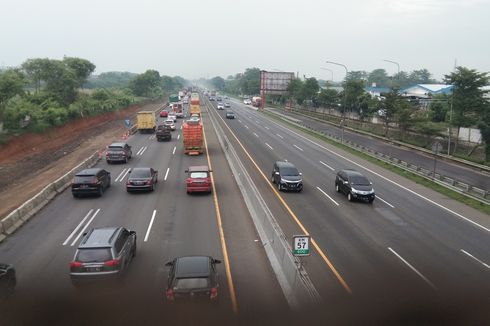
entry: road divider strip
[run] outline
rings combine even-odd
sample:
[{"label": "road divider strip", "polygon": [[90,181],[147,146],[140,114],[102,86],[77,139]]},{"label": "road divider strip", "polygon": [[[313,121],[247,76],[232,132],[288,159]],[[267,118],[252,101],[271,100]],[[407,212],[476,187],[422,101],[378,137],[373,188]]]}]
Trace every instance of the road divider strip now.
[{"label": "road divider strip", "polygon": [[398,258],[407,266],[413,271],[429,285],[435,290],[437,290],[437,289],[434,284],[430,281],[421,273],[407,261],[400,255],[394,250],[390,247],[387,248]]},{"label": "road divider strip", "polygon": [[339,206],[339,203],[337,202],[323,190],[319,187],[317,186],[316,188],[325,196],[332,201],[335,205]]},{"label": "road divider strip", "polygon": [[164,181],[166,181],[169,173],[170,168],[167,168],[164,178]]},{"label": "road divider strip", "polygon": [[154,222],[154,221],[156,214],[156,210],[153,210],[152,216],[146,233],[145,235],[144,242],[147,242],[148,240],[151,229]]},{"label": "road divider strip", "polygon": [[74,246],[74,245],[83,234],[88,227],[95,218],[100,211],[101,209],[99,208],[92,216],[88,222],[87,222],[83,228],[78,234],[77,236],[73,241],[70,246]]}]

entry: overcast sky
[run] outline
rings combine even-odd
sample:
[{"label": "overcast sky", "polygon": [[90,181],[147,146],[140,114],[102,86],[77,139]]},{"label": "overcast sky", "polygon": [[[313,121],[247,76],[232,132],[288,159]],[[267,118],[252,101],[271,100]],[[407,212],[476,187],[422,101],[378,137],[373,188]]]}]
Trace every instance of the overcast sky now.
[{"label": "overcast sky", "polygon": [[331,72],[319,69],[325,67],[334,70],[334,80],[342,80],[345,75],[344,68],[323,63],[327,60],[342,63],[350,70],[371,70],[384,67],[390,75],[397,72],[397,66],[382,60],[386,59],[398,62],[402,71],[426,68],[438,79],[452,70],[455,63],[484,72],[490,71],[490,0],[248,0],[86,0],[82,1],[62,0],[0,0],[0,66],[17,66],[27,59],[43,57],[60,59],[65,55],[88,59],[97,66],[96,73],[111,71],[129,71],[139,73],[152,68],[166,75],[180,75],[186,78],[226,76],[244,71],[247,67],[298,72],[302,75],[331,79]]}]

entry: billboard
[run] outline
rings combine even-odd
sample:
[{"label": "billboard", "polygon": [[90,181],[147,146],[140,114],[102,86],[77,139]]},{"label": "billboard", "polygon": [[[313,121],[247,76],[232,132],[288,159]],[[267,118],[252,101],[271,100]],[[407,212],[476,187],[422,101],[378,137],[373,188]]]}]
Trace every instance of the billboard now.
[{"label": "billboard", "polygon": [[294,72],[270,72],[262,70],[261,73],[261,90],[262,94],[279,95],[287,95],[287,88],[289,83],[295,76]]}]

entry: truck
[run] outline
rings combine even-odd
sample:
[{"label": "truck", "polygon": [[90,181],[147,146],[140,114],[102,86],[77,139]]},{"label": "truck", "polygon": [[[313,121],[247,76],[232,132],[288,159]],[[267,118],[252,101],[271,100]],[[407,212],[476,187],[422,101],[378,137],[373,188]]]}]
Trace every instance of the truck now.
[{"label": "truck", "polygon": [[142,133],[148,132],[152,133],[154,132],[156,127],[156,123],[155,112],[153,111],[139,111],[137,114],[137,128],[141,134]]},{"label": "truck", "polygon": [[183,103],[181,102],[177,102],[175,103],[171,103],[171,110],[176,113],[175,114],[177,118],[182,118],[184,117],[183,108]]},{"label": "truck", "polygon": [[169,102],[170,104],[174,103],[179,102],[179,98],[178,94],[171,94],[169,97]]},{"label": "truck", "polygon": [[184,153],[188,155],[198,155],[203,153],[203,132],[202,130],[203,128],[200,120],[195,120],[188,120],[184,122],[182,127],[183,131],[183,137]]},{"label": "truck", "polygon": [[179,91],[178,96],[179,100],[182,100],[185,95],[184,91]]},{"label": "truck", "polygon": [[252,105],[258,108],[259,107],[261,106],[261,100],[262,100],[260,96],[255,96],[257,97],[253,97],[252,100]]},{"label": "truck", "polygon": [[200,117],[201,113],[200,106],[199,104],[191,104],[190,107],[190,113],[189,111],[190,116],[196,116],[196,115]]}]

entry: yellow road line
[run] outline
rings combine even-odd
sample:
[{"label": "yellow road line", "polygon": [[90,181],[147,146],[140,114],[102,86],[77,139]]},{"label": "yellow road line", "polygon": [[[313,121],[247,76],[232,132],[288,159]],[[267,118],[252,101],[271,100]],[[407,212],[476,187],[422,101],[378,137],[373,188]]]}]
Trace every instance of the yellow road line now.
[{"label": "yellow road line", "polygon": [[[269,186],[273,191],[283,205],[296,223],[299,227],[306,235],[311,235],[300,221],[296,215],[285,201],[278,191],[272,184],[267,177],[254,160],[234,133],[224,121],[220,115],[217,116],[223,121],[223,123],[241,147],[255,167],[261,175],[266,181]],[[320,255],[335,276],[347,292],[351,294],[352,292],[350,288],[333,264],[327,256],[322,250],[312,236],[311,241],[315,249]]]},{"label": "yellow road line", "polygon": [[[223,254],[225,267],[230,295],[232,303],[232,308],[234,313],[237,314],[238,312],[238,307],[234,285],[231,273],[231,269],[228,254],[224,232],[222,222],[219,203],[217,197],[213,173],[210,173],[211,177],[213,194],[214,203],[215,205],[216,217],[220,238]],[[212,166],[208,149],[207,140],[206,135],[204,129],[204,123],[203,126],[203,133],[207,159],[209,168],[212,170]]]}]

